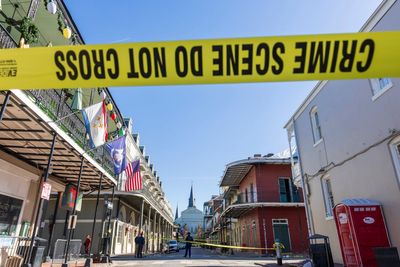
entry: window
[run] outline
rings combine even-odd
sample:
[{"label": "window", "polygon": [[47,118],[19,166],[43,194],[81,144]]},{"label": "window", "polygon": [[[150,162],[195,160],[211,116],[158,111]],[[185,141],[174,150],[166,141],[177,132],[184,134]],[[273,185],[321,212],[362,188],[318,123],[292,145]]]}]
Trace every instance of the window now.
[{"label": "window", "polygon": [[394,162],[393,162],[395,166],[396,171],[399,182],[400,184],[400,137],[398,137],[392,142],[390,146],[391,146],[392,157]]},{"label": "window", "polygon": [[248,190],[246,187],[245,192],[245,203],[248,203]]},{"label": "window", "polygon": [[280,202],[291,202],[290,187],[289,183],[289,179],[285,178],[279,178],[279,186],[280,198]]},{"label": "window", "polygon": [[18,222],[23,202],[22,200],[4,195],[0,194],[0,235],[15,235],[16,233],[16,229]]},{"label": "window", "polygon": [[392,81],[388,78],[379,78],[377,79],[370,79],[371,83],[373,98],[373,100],[377,98],[393,86]]},{"label": "window", "polygon": [[326,212],[326,217],[331,217],[333,216],[333,212],[334,202],[332,190],[331,183],[330,179],[325,178],[323,179],[322,180],[323,194]]},{"label": "window", "polygon": [[320,124],[317,108],[315,107],[313,108],[312,109],[310,115],[312,130],[313,133],[314,143],[316,143],[320,140],[322,139],[321,127]]},{"label": "window", "polygon": [[251,183],[250,186],[250,202],[252,202],[253,203],[255,199],[254,198],[254,190],[253,183]]}]

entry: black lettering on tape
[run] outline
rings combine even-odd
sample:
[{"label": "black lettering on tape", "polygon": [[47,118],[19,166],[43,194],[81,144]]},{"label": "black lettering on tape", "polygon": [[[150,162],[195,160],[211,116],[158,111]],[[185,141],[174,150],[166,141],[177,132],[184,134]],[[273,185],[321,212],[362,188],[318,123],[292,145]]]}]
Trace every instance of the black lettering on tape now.
[{"label": "black lettering on tape", "polygon": [[104,58],[103,49],[99,49],[98,52],[98,54],[96,50],[91,50],[92,54],[93,62],[93,70],[94,76],[98,79],[105,79],[106,77],[105,69]]},{"label": "black lettering on tape", "polygon": [[351,72],[352,70],[353,65],[355,57],[357,44],[357,40],[355,40],[351,41],[351,45],[350,50],[348,50],[349,42],[350,41],[345,40],[344,42],[343,40],[342,54],[342,58],[339,65],[339,68],[341,72]]},{"label": "black lettering on tape", "polygon": [[202,76],[203,74],[203,70],[202,51],[202,47],[200,46],[195,46],[191,48],[190,55],[190,61],[191,71],[194,76]]},{"label": "black lettering on tape", "polygon": [[252,75],[253,71],[253,44],[243,44],[242,46],[242,50],[245,51],[247,51],[247,56],[246,56],[242,58],[242,63],[245,65],[247,65],[247,68],[242,69],[242,75]]},{"label": "black lettering on tape", "polygon": [[366,72],[364,71],[368,70],[371,65],[373,59],[375,44],[373,40],[371,39],[367,39],[363,41],[360,47],[360,52],[363,53],[364,53],[368,46],[368,52],[367,59],[364,65],[362,65],[362,62],[358,61],[357,64],[357,71],[362,72]]},{"label": "black lettering on tape", "polygon": [[176,48],[175,55],[175,62],[176,72],[178,76],[182,78],[187,76],[188,70],[188,58],[186,48],[183,46],[179,46]]},{"label": "black lettering on tape", "polygon": [[89,52],[85,50],[81,50],[79,53],[79,66],[81,77],[86,80],[90,79],[91,77],[91,65]]},{"label": "black lettering on tape", "polygon": [[[318,68],[317,72],[322,73],[326,73],[329,61],[330,44],[330,40],[325,42],[321,41],[317,42],[314,41],[309,44],[311,45],[310,50],[308,69],[308,73],[315,73],[316,69],[317,69],[317,65],[319,65],[319,70]],[[324,46],[325,43],[325,48]]]},{"label": "black lettering on tape", "polygon": [[139,76],[139,75],[135,68],[134,50],[133,48],[130,48],[129,51],[129,56],[130,68],[130,72],[128,72],[127,77],[130,78],[138,78]]},{"label": "black lettering on tape", "polygon": [[213,65],[217,65],[217,69],[214,69],[213,72],[213,76],[222,76],[223,74],[223,46],[221,45],[213,45],[212,47],[212,51],[217,53],[217,58],[216,56],[213,60]]},{"label": "black lettering on tape", "polygon": [[68,50],[66,54],[66,61],[71,70],[69,72],[68,70],[68,75],[71,80],[76,80],[78,77],[78,70],[74,62],[75,60],[76,62],[77,58],[75,52],[71,50]]},{"label": "black lettering on tape", "polygon": [[335,41],[334,44],[333,54],[332,56],[330,72],[333,73],[335,72],[336,68],[338,53],[340,45],[340,41]]},{"label": "black lettering on tape", "polygon": [[276,42],[278,43],[274,44],[272,52],[273,56],[274,61],[275,59],[276,65],[271,66],[272,73],[276,75],[281,74],[284,68],[284,63],[282,58],[280,55],[285,53],[285,47],[283,43],[281,42]]},{"label": "black lettering on tape", "polygon": [[56,74],[56,75],[59,80],[65,80],[66,76],[66,70],[64,66],[64,65],[60,62],[65,60],[63,52],[58,50],[58,51],[55,52],[54,57],[55,63],[58,68],[61,71],[57,71]]},{"label": "black lettering on tape", "polygon": [[106,55],[106,60],[109,61],[113,60],[114,64],[114,69],[110,68],[107,69],[107,72],[111,79],[117,79],[119,76],[119,64],[118,55],[116,50],[111,48],[112,49],[108,49]]},{"label": "black lettering on tape", "polygon": [[159,77],[160,76],[160,72],[162,77],[166,77],[167,75],[166,70],[166,66],[165,47],[161,47],[161,56],[159,49],[155,48],[153,49],[154,55],[154,63],[155,73],[155,77]]},{"label": "black lettering on tape", "polygon": [[260,57],[263,53],[263,65],[259,64],[256,64],[256,72],[260,75],[265,75],[268,71],[269,65],[269,61],[270,53],[268,44],[264,43],[260,43],[257,47],[256,51],[256,55]]},{"label": "black lettering on tape", "polygon": [[141,76],[145,78],[150,78],[152,73],[151,57],[149,49],[145,47],[142,47],[139,51],[139,67]]},{"label": "black lettering on tape", "polygon": [[[226,73],[229,77],[231,74],[231,70],[232,68],[233,75],[237,76],[239,73],[239,59],[238,61],[239,53],[239,45],[237,44],[232,47],[232,45],[227,45],[226,50],[227,48],[226,55],[226,66],[227,68]],[[234,52],[233,50],[234,47]]]},{"label": "black lettering on tape", "polygon": [[295,57],[295,62],[300,64],[298,67],[294,68],[293,69],[293,73],[296,74],[303,74],[305,70],[306,56],[307,43],[305,42],[296,42],[295,47],[296,49],[300,49],[300,55],[296,56]]}]

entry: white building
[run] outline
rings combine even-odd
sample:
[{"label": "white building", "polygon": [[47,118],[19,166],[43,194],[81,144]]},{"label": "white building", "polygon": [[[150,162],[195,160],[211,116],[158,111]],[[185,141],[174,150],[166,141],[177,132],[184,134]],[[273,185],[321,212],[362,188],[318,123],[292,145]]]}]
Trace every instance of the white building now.
[{"label": "white building", "polygon": [[193,189],[193,187],[191,187],[188,208],[181,212],[181,216],[177,219],[176,219],[175,223],[180,225],[181,229],[182,227],[187,231],[188,231],[193,235],[191,236],[196,236],[198,232],[199,227],[202,228],[204,215],[203,217],[203,211],[198,210],[194,204]]},{"label": "white building", "polygon": [[[400,85],[400,80],[392,78],[381,78],[367,80],[323,81],[319,82],[285,126],[294,157],[299,157],[299,164],[293,164],[293,175],[297,180],[297,184],[303,186],[306,197],[307,211],[310,234],[316,233],[329,236],[334,260],[339,263],[343,263],[336,227],[333,218],[333,207],[344,199],[353,198],[366,198],[379,201],[383,206],[389,236],[392,246],[400,247],[400,211],[398,207],[400,202]],[[360,31],[390,31],[399,30],[400,20],[400,2],[388,0],[382,2]]]}]

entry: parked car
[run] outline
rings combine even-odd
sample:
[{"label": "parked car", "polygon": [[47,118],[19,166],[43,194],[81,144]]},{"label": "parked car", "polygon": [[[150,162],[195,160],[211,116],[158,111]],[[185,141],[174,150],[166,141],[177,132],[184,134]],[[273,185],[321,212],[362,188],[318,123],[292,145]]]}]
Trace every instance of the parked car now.
[{"label": "parked car", "polygon": [[178,248],[181,249],[185,249],[186,244],[183,242],[178,242]]},{"label": "parked car", "polygon": [[178,242],[175,240],[169,240],[168,243],[168,251],[166,252],[170,253],[168,252],[174,251],[179,252]]}]

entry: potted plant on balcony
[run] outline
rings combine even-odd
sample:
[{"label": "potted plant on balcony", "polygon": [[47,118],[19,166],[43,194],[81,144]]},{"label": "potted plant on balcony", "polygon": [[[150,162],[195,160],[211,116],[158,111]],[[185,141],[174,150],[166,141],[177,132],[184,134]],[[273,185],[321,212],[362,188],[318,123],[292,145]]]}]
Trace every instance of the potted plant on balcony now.
[{"label": "potted plant on balcony", "polygon": [[20,30],[21,32],[21,37],[24,38],[24,42],[28,44],[33,44],[38,42],[39,36],[39,30],[37,26],[33,23],[32,19],[28,17],[24,17],[22,21],[21,22]]}]

